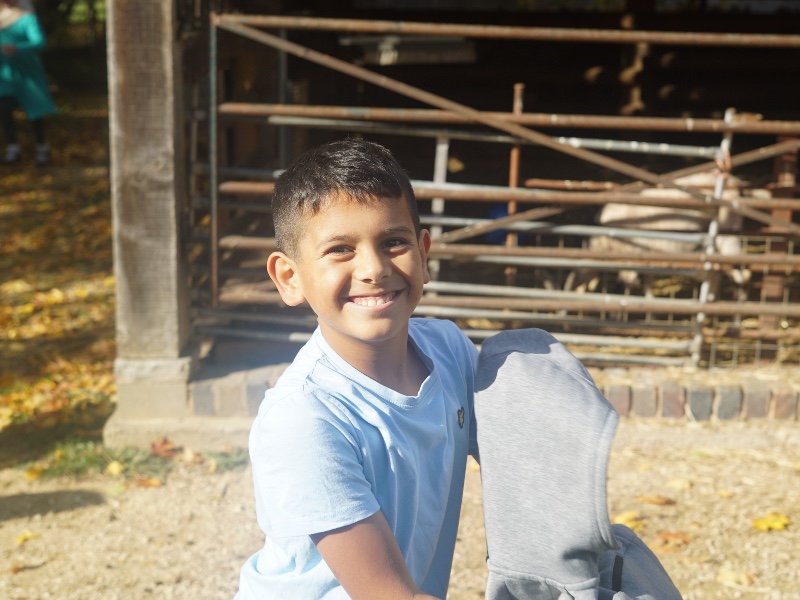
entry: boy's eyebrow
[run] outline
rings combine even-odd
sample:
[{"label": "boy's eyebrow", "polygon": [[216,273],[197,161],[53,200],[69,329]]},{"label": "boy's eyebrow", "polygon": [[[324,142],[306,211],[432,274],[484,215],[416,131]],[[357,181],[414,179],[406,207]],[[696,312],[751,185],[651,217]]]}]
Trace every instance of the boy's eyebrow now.
[{"label": "boy's eyebrow", "polygon": [[[320,248],[335,243],[351,242],[355,240],[355,236],[343,234],[336,234],[322,240],[318,243],[317,248]],[[383,234],[387,236],[398,234],[406,234],[410,235],[414,233],[412,229],[404,225],[399,225],[394,227],[390,227],[383,230]]]}]

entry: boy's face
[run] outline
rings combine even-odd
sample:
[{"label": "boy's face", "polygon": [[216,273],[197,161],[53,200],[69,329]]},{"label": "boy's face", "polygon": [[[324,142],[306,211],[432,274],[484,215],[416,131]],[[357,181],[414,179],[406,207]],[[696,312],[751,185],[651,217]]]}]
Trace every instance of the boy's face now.
[{"label": "boy's face", "polygon": [[364,344],[378,345],[396,339],[406,340],[408,321],[422,294],[423,284],[430,280],[426,262],[431,242],[429,233],[425,229],[417,236],[405,200],[401,199],[362,204],[344,196],[328,202],[316,215],[304,217],[303,232],[297,244],[297,256],[291,257],[278,253],[272,255],[268,266],[270,274],[287,305],[297,305],[306,299],[317,316],[325,339],[339,354],[346,357],[348,350],[362,348]]}]

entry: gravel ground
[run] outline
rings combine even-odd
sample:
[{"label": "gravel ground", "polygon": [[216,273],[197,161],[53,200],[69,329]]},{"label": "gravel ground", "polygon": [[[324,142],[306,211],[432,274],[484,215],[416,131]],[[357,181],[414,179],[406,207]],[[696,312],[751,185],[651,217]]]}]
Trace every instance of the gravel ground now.
[{"label": "gravel ground", "polygon": [[[110,476],[54,480],[26,480],[21,469],[0,469],[0,597],[7,599],[70,599],[93,600],[165,598],[222,599],[234,596],[240,564],[259,547],[261,537],[256,523],[249,468],[210,475],[202,465],[178,465],[161,488],[125,487]],[[639,534],[656,552],[686,599],[800,599],[800,570],[796,556],[800,545],[800,427],[796,424],[679,424],[631,422],[621,424],[609,466],[609,512],[613,517],[636,510],[641,527]],[[470,464],[449,600],[482,599],[485,570],[479,468]],[[794,521],[783,531],[759,532],[752,526],[752,521],[775,511]]]}]

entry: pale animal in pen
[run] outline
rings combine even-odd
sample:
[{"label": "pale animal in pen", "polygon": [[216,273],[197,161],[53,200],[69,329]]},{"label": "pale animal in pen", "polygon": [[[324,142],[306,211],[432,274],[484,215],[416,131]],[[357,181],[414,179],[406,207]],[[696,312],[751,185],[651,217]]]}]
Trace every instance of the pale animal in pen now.
[{"label": "pale animal in pen", "polygon": [[[596,218],[597,225],[643,231],[659,231],[673,233],[708,233],[713,213],[694,209],[644,205],[610,203],[605,205]],[[588,249],[598,252],[614,252],[634,256],[639,252],[690,253],[705,250],[705,243],[699,240],[694,241],[643,237],[612,237],[598,234],[588,240]],[[742,231],[742,216],[727,207],[720,207],[716,214],[720,234],[714,238],[714,252],[726,256],[743,254],[742,241],[738,233]],[[565,283],[565,291],[595,291],[599,282],[598,271],[578,269],[569,274]],[[645,296],[651,296],[652,274],[642,274],[632,269],[621,269],[616,276],[627,292],[643,285]],[[696,189],[708,195],[713,195],[715,178],[714,173],[702,173],[675,180],[682,187]],[[656,196],[670,198],[684,198],[689,196],[685,192],[671,188],[650,188],[642,191],[642,196]],[[751,272],[743,267],[725,271],[727,275],[741,290],[750,280]],[[744,182],[730,175],[722,199],[738,197]],[[713,288],[709,300],[713,300]]]}]

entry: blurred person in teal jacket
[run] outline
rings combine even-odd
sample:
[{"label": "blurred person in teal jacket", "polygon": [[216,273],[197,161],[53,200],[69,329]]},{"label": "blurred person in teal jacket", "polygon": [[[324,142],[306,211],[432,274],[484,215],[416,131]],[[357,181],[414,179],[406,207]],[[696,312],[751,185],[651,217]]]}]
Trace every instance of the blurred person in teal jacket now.
[{"label": "blurred person in teal jacket", "polygon": [[17,130],[13,112],[16,106],[21,106],[32,125],[37,143],[35,159],[37,165],[44,166],[50,161],[50,147],[46,137],[44,117],[57,111],[50,93],[47,78],[39,53],[47,45],[35,13],[24,10],[16,0],[0,0],[0,122],[7,138],[7,148],[3,159],[6,164],[18,162],[21,157],[21,149],[17,136]]}]

